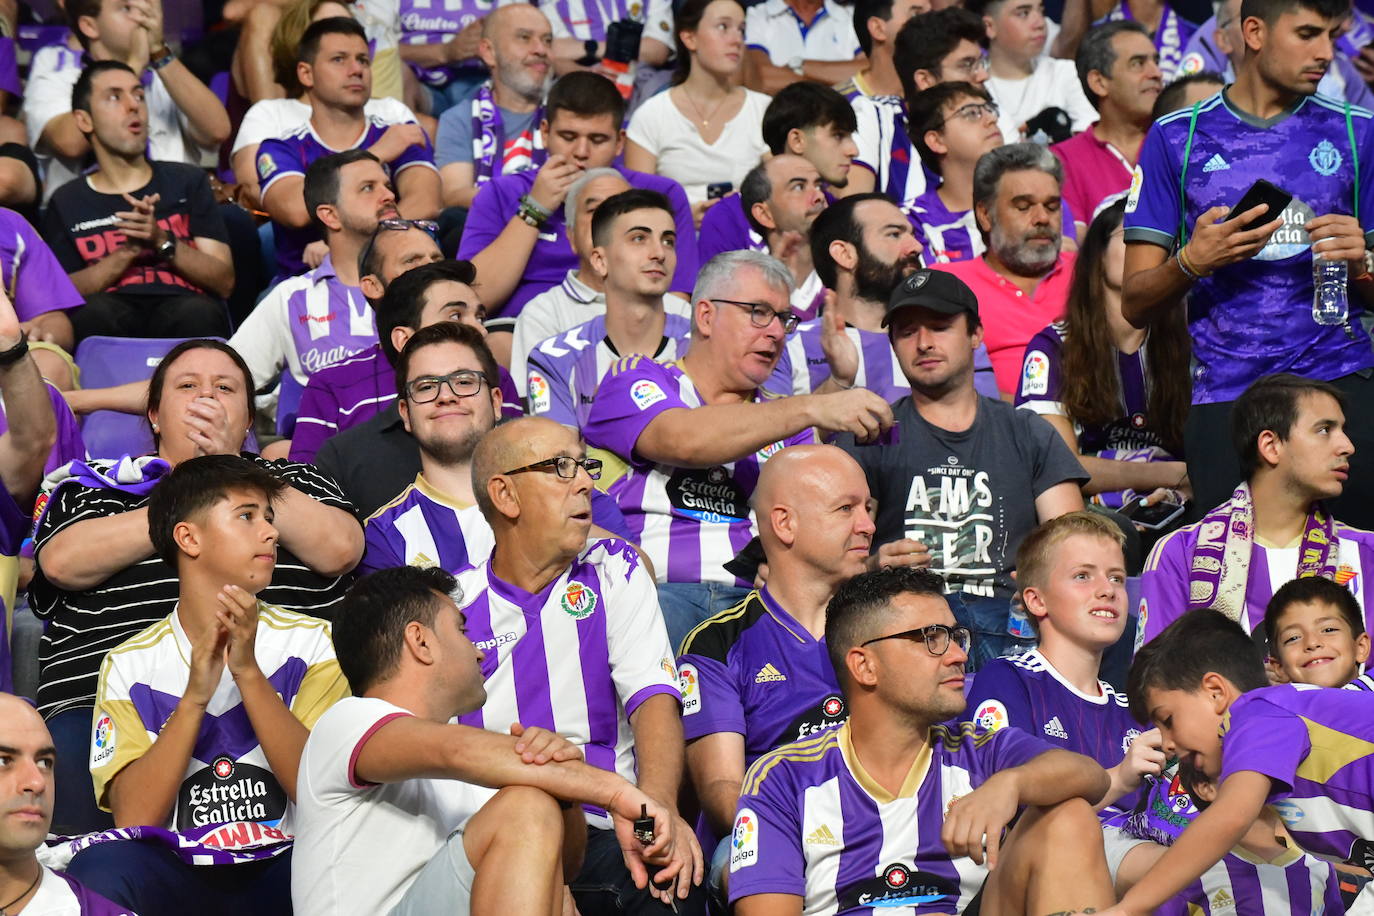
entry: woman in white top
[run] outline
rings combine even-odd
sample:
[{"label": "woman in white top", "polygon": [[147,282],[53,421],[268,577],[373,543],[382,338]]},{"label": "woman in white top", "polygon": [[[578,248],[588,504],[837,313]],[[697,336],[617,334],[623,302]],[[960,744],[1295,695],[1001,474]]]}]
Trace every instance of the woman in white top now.
[{"label": "woman in white top", "polygon": [[761,121],[771,97],[736,86],[745,53],[743,7],[735,0],[686,0],[677,15],[677,69],[670,89],[646,101],[634,114],[628,128],[624,160],[627,168],[669,177],[682,185],[692,206],[698,226],[704,213],[722,194],[708,200],[708,186],[729,183],[727,190],[737,190],[745,175],[767,151],[761,135]]}]

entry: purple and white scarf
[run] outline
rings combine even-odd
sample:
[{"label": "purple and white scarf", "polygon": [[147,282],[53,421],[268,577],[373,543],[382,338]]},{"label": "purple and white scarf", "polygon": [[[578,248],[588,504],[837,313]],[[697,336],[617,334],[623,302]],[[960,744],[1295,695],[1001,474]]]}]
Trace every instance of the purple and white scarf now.
[{"label": "purple and white scarf", "polygon": [[474,174],[478,186],[503,175],[539,167],[544,163],[547,155],[538,125],[542,117],[542,110],[536,114],[528,131],[514,141],[508,150],[499,108],[494,101],[490,80],[478,90],[471,102]]},{"label": "purple and white scarf", "polygon": [[52,836],[38,852],[43,865],[62,871],[77,853],[93,845],[110,842],[133,841],[150,842],[169,848],[185,863],[191,865],[234,865],[270,859],[290,850],[294,838],[273,825],[254,822],[223,823],[176,831],[154,826],[137,826],[111,829],[74,837]]},{"label": "purple and white scarf", "polygon": [[[1242,483],[1228,500],[1211,511],[1199,525],[1189,576],[1188,610],[1212,609],[1239,623],[1245,608],[1245,597],[1254,537],[1254,515],[1253,498],[1247,483]],[[1318,502],[1308,516],[1300,544],[1297,577],[1319,576],[1334,580],[1338,556],[1338,542],[1329,513]]]}]

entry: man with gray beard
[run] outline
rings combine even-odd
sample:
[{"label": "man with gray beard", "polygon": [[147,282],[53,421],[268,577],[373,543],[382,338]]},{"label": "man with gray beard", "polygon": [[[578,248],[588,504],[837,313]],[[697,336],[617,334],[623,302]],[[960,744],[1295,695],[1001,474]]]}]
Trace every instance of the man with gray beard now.
[{"label": "man with gray beard", "polygon": [[[985,326],[984,339],[1002,397],[1009,401],[1017,389],[1025,347],[1036,332],[1063,316],[1075,255],[1061,250],[1061,204],[1062,166],[1056,157],[1040,144],[1025,142],[1001,147],[982,155],[975,168],[973,180],[974,212],[987,249],[981,257],[959,262],[932,265],[933,269],[955,274],[973,291]],[[1045,379],[1028,379],[1028,386],[1044,384]]]},{"label": "man with gray beard", "polygon": [[[491,79],[472,96],[449,107],[439,119],[435,155],[443,187],[442,194],[444,207],[469,207],[479,188],[494,177],[540,166],[546,157],[539,134],[540,105],[547,81],[552,74],[551,51],[553,36],[549,22],[537,6],[523,3],[500,7],[481,20],[481,36],[476,53],[491,72]],[[481,154],[474,156],[474,139],[481,139]]]}]

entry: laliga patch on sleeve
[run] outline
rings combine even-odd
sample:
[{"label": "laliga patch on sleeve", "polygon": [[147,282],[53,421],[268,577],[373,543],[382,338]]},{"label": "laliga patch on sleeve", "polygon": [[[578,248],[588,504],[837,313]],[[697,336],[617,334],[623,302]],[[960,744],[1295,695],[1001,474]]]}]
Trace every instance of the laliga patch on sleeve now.
[{"label": "laliga patch on sleeve", "polygon": [[646,379],[641,379],[633,384],[630,391],[630,395],[636,406],[642,411],[657,403],[666,400],[667,396],[658,384]]},{"label": "laliga patch on sleeve", "polygon": [[270,154],[263,154],[258,157],[257,164],[257,169],[260,179],[264,180],[274,174],[277,169],[276,165]]},{"label": "laliga patch on sleeve", "polygon": [[730,869],[732,873],[742,868],[754,865],[758,860],[758,818],[751,808],[745,807],[739,811],[732,831],[730,857]]},{"label": "laliga patch on sleeve", "polygon": [[678,667],[678,683],[682,701],[682,715],[688,715],[695,714],[701,710],[701,696],[699,688],[699,676],[696,667],[688,662]]},{"label": "laliga patch on sleeve", "polygon": [[102,714],[95,723],[91,747],[89,765],[92,770],[105,764],[114,756],[117,731],[112,719],[107,715]]},{"label": "laliga patch on sleeve", "polygon": [[988,731],[996,731],[1008,726],[1009,718],[1006,708],[1000,701],[990,699],[982,703],[978,708],[973,719],[975,724]]},{"label": "laliga patch on sleeve", "polygon": [[551,395],[549,383],[539,372],[532,370],[528,373],[527,388],[530,413],[537,415],[547,413],[551,408]]},{"label": "laliga patch on sleeve", "polygon": [[1143,170],[1141,165],[1137,164],[1134,170],[1125,208],[1125,213],[1133,213],[1137,209],[1143,184]]},{"label": "laliga patch on sleeve", "polygon": [[1148,607],[1147,600],[1142,596],[1139,607],[1137,627],[1134,642],[1134,651],[1138,654],[1144,643],[1144,638],[1148,617]]},{"label": "laliga patch on sleeve", "polygon": [[1049,361],[1047,356],[1043,351],[1033,350],[1026,354],[1023,368],[1022,391],[1025,396],[1044,395],[1048,393],[1049,368]]}]

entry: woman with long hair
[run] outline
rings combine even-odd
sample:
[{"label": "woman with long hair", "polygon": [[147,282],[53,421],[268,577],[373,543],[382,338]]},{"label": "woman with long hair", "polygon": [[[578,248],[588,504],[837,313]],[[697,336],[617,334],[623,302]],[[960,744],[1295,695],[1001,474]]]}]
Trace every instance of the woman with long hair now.
[{"label": "woman with long hair", "polygon": [[745,176],[767,151],[761,132],[762,118],[771,98],[738,85],[745,53],[743,8],[737,0],[686,0],[676,15],[677,68],[671,88],[641,104],[628,125],[624,162],[629,169],[662,175],[681,183],[692,205],[696,224],[721,193],[708,197],[711,185],[730,185],[726,190],[738,190]]},{"label": "woman with long hair", "polygon": [[1137,495],[1181,501],[1191,495],[1181,449],[1183,424],[1191,399],[1190,340],[1182,312],[1145,330],[1132,327],[1121,313],[1121,290],[1125,248],[1122,232],[1124,199],[1101,208],[1083,238],[1071,282],[1064,319],[1040,331],[1027,346],[1015,402],[1044,416],[1077,454],[1091,478],[1083,487],[1096,503],[1116,509]]}]

